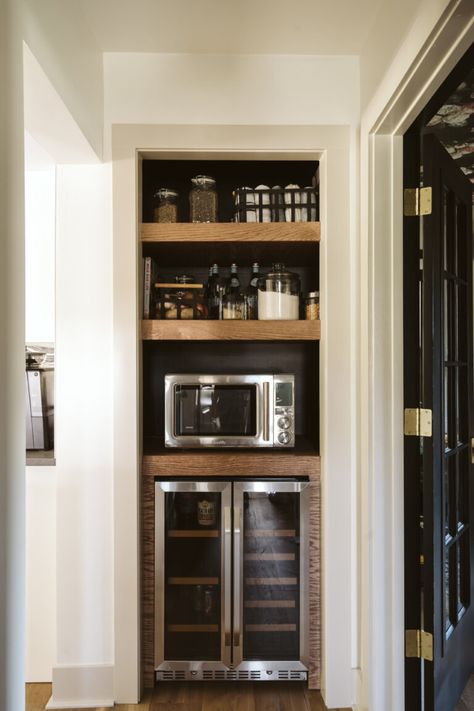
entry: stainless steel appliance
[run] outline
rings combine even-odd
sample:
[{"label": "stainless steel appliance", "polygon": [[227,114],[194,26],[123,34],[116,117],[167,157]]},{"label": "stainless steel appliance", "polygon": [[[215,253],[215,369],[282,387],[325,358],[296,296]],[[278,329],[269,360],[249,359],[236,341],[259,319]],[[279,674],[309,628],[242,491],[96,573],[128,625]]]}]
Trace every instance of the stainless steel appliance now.
[{"label": "stainless steel appliance", "polygon": [[48,450],[53,448],[54,444],[54,369],[42,367],[31,357],[27,362],[25,377],[26,407],[26,450]]},{"label": "stainless steel appliance", "polygon": [[293,374],[218,374],[167,374],[165,378],[165,447],[295,447],[295,379]]},{"label": "stainless steel appliance", "polygon": [[266,481],[159,481],[155,483],[155,671],[157,680],[306,680],[308,671],[309,599],[308,583],[309,549],[308,529],[309,485],[307,481],[286,480]]}]

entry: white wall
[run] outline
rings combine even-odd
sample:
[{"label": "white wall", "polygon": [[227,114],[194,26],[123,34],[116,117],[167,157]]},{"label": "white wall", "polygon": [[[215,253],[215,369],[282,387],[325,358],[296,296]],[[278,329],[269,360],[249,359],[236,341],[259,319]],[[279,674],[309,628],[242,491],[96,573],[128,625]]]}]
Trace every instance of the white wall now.
[{"label": "white wall", "polygon": [[26,572],[26,682],[50,682],[52,678],[52,669],[56,658],[56,467],[26,467],[26,549],[27,553]]},{"label": "white wall", "polygon": [[86,22],[79,3],[69,2],[65,3],[61,0],[16,0],[22,9],[22,17],[21,36],[36,58],[86,138],[96,153],[101,157],[102,151],[103,123],[103,74],[102,55]]},{"label": "white wall", "polygon": [[25,175],[25,270],[26,292],[25,339],[27,343],[54,343],[55,333],[55,234],[56,180],[54,164],[47,168],[32,170],[27,168]]},{"label": "white wall", "polygon": [[106,132],[111,124],[180,124],[233,125],[238,124],[263,125],[359,125],[359,63],[356,57],[293,55],[248,55],[104,53],[105,111]]},{"label": "white wall", "polygon": [[22,60],[18,6],[12,1],[4,0],[0,5],[0,276],[0,660],[0,707],[6,711],[21,711],[24,703],[24,583],[25,518],[24,511],[25,487],[24,474],[25,446],[24,379],[24,305],[23,174]]},{"label": "white wall", "polygon": [[113,591],[112,476],[112,380],[113,364],[112,341],[112,264],[110,166],[104,164],[93,166],[57,166],[56,330],[56,438],[55,453],[57,465],[57,666],[109,664],[113,661]]}]

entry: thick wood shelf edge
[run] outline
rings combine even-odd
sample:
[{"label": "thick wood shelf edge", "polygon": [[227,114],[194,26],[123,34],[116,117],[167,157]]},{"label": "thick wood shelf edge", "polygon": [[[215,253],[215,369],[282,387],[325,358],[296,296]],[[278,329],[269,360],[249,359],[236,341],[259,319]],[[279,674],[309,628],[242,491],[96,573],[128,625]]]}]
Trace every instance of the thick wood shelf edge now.
[{"label": "thick wood shelf edge", "polygon": [[142,320],[142,340],[272,340],[276,341],[301,340],[319,340],[321,331],[320,321],[277,321],[201,320],[150,320]]},{"label": "thick wood shelf edge", "polygon": [[194,453],[172,452],[160,454],[147,454],[143,456],[142,469],[144,475],[173,477],[186,476],[212,477],[216,476],[251,477],[311,476],[320,472],[320,457],[315,454],[292,453],[286,452],[281,454],[274,451],[266,453],[240,452],[225,453],[221,452],[202,452]]},{"label": "thick wood shelf edge", "polygon": [[241,241],[258,242],[273,241],[294,242],[318,242],[320,238],[320,222],[296,222],[292,223],[214,223],[204,224],[182,223],[167,224],[153,223],[142,223],[140,230],[141,242],[192,242],[196,241],[209,242],[237,242]]}]

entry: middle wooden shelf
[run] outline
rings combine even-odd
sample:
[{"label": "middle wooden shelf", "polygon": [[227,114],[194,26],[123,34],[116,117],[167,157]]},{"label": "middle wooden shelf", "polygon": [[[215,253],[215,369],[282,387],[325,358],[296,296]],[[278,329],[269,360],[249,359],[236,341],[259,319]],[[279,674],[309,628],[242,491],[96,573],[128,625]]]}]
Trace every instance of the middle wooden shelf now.
[{"label": "middle wooden shelf", "polygon": [[171,340],[193,340],[197,341],[228,340],[254,340],[283,341],[320,340],[320,320],[267,321],[259,320],[163,320],[149,319],[142,321],[141,337],[143,341],[154,340],[162,341]]}]

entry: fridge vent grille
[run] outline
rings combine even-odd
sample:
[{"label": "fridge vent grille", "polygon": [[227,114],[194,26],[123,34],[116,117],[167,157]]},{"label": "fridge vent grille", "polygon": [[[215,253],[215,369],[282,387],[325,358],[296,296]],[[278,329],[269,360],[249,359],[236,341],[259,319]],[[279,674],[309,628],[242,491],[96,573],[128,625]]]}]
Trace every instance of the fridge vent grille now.
[{"label": "fridge vent grille", "polygon": [[307,680],[307,672],[301,671],[282,669],[277,670],[206,670],[198,671],[176,670],[156,670],[156,677],[158,681],[182,681],[187,680],[191,681],[196,680],[218,681],[231,680],[237,681],[262,680],[278,680],[282,681],[297,680]]}]

